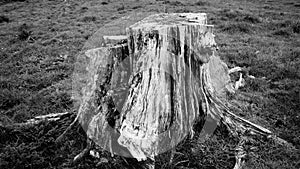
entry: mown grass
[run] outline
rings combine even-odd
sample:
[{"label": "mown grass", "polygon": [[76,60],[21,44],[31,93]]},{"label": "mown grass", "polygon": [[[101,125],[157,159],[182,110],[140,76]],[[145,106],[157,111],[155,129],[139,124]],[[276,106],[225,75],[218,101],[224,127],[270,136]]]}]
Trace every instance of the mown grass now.
[{"label": "mown grass", "polygon": [[[71,164],[72,158],[78,154],[85,146],[85,134],[79,128],[71,131],[63,143],[57,144],[54,141],[63,130],[70,124],[72,119],[66,119],[63,123],[47,122],[35,127],[19,127],[11,128],[6,125],[24,121],[37,115],[69,111],[74,111],[73,102],[71,95],[71,77],[74,67],[76,55],[81,49],[88,38],[103,25],[132,11],[133,12],[164,12],[162,3],[168,8],[168,12],[207,12],[210,23],[215,25],[216,40],[220,48],[219,55],[230,67],[239,66],[247,68],[250,74],[258,79],[246,79],[246,86],[231,97],[231,102],[236,103],[236,113],[275,132],[279,136],[291,143],[298,149],[300,144],[299,107],[300,95],[299,91],[300,81],[299,14],[299,9],[297,1],[259,1],[241,0],[219,1],[215,0],[161,1],[132,1],[123,3],[115,0],[105,1],[88,1],[78,0],[56,1],[39,1],[35,0],[21,1],[15,0],[9,1],[0,2],[0,29],[0,128],[0,168],[133,168],[120,157],[111,158],[107,151],[100,155],[110,161],[97,167],[97,159],[88,156],[78,164]],[[197,137],[185,140],[176,149],[179,153],[175,154],[173,163],[167,164],[169,159],[168,152],[157,157],[157,168],[232,168],[235,162],[234,155],[238,140],[219,127],[213,136],[202,143]],[[250,143],[246,160],[246,168],[299,168],[299,150],[289,150],[270,141],[257,139]]]}]

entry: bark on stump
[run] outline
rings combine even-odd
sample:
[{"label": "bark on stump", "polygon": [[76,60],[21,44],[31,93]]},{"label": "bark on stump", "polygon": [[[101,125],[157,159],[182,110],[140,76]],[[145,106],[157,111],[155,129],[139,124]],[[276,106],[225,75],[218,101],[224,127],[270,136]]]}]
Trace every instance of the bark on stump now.
[{"label": "bark on stump", "polygon": [[[212,25],[207,25],[207,19],[206,14],[176,13],[178,14],[160,14],[152,15],[137,23],[127,28],[125,36],[105,36],[104,39],[107,44],[103,47],[92,49],[86,52],[89,62],[86,77],[88,77],[87,84],[83,89],[83,96],[76,120],[80,121],[89,138],[105,150],[109,151],[113,154],[129,157],[133,157],[139,160],[153,159],[158,154],[169,150],[185,138],[188,134],[192,135],[194,131],[193,127],[196,122],[204,125],[208,116],[218,122],[224,123],[231,133],[241,138],[241,143],[238,148],[237,159],[235,168],[241,168],[243,154],[242,144],[249,135],[260,135],[269,137],[285,145],[285,142],[276,137],[268,130],[239,117],[230,111],[224,104],[226,92],[232,92],[233,90],[226,64],[217,56]],[[75,158],[77,158],[88,152],[85,150]]]}]

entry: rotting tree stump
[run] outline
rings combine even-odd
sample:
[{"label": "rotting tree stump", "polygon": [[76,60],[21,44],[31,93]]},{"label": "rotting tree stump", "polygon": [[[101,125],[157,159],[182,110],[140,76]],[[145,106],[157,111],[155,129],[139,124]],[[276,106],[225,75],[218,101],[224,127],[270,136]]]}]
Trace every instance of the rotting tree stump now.
[{"label": "rotting tree stump", "polygon": [[[189,13],[177,13],[175,14],[160,14],[152,15],[126,28],[126,35],[116,36],[103,36],[104,42],[101,47],[88,50],[85,54],[88,58],[87,69],[85,74],[86,82],[82,89],[82,96],[77,117],[90,140],[87,148],[74,159],[79,159],[92,149],[92,141],[103,149],[109,151],[113,154],[135,158],[140,161],[146,160],[148,158],[154,160],[155,156],[173,148],[188,135],[192,135],[196,131],[204,135],[211,134],[217,124],[224,123],[231,133],[241,139],[236,156],[236,169],[242,166],[242,158],[244,154],[242,147],[243,141],[252,135],[259,135],[273,139],[281,144],[287,143],[273,135],[271,131],[250,122],[232,113],[226,105],[226,92],[233,92],[234,90],[231,83],[227,66],[217,55],[212,25],[207,25],[207,19],[206,14],[202,13],[193,14]],[[208,118],[215,120],[215,125],[205,125]],[[196,123],[203,127],[202,130],[194,128]]]}]

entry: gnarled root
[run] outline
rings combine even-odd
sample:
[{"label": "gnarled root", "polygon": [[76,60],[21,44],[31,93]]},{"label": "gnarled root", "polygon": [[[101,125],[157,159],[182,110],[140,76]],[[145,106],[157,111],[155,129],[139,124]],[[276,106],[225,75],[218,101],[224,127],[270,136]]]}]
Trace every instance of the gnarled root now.
[{"label": "gnarled root", "polygon": [[253,123],[232,113],[227,106],[224,105],[224,101],[220,99],[219,95],[215,92],[214,88],[214,84],[211,84],[212,78],[210,75],[209,68],[204,67],[202,73],[202,86],[207,102],[206,108],[208,111],[206,112],[216,119],[221,119],[220,122],[224,124],[228,129],[233,136],[240,138],[240,141],[236,148],[236,163],[234,169],[241,169],[244,163],[244,158],[247,154],[244,149],[244,145],[246,141],[251,140],[250,136],[262,136],[268,139],[272,139],[276,143],[280,145],[286,146],[288,148],[295,148],[286,141],[276,136],[269,130],[263,127]]},{"label": "gnarled root", "polygon": [[74,157],[73,162],[74,163],[76,163],[80,161],[86,156],[90,153],[90,151],[93,147],[94,146],[94,142],[92,140],[88,139],[87,140],[87,145],[85,149],[84,150]]}]

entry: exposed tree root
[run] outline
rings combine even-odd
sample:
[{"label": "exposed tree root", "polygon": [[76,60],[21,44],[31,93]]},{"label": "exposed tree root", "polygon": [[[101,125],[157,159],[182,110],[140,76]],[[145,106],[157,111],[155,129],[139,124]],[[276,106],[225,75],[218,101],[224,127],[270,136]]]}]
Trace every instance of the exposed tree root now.
[{"label": "exposed tree root", "polygon": [[78,116],[79,118],[78,114],[75,119],[73,121],[67,128],[68,129],[64,130],[64,132],[54,141],[57,143],[61,142],[65,137],[68,132],[75,127],[76,123],[78,126]]},{"label": "exposed tree root", "polygon": [[63,113],[58,113],[43,115],[34,117],[33,119],[30,119],[23,123],[17,123],[13,125],[17,126],[25,126],[36,125],[44,121],[58,121],[71,116],[73,114],[69,112],[65,112]]},{"label": "exposed tree root", "polygon": [[76,163],[80,161],[86,156],[90,153],[90,151],[93,147],[94,146],[94,142],[92,140],[88,139],[87,140],[87,144],[86,148],[77,155],[74,157],[73,162]]},{"label": "exposed tree root", "polygon": [[244,150],[245,138],[243,137],[239,139],[241,140],[240,141],[236,148],[236,163],[233,169],[241,169],[243,167],[244,163],[244,158],[246,155],[245,151]]}]

